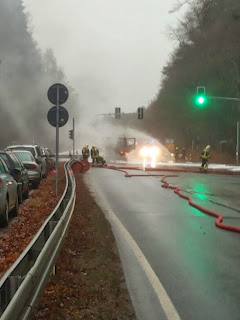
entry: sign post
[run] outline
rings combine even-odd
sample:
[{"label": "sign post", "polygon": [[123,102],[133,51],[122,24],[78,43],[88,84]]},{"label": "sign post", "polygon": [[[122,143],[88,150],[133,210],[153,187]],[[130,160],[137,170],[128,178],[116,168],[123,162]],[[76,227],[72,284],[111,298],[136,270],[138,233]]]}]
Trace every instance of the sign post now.
[{"label": "sign post", "polygon": [[[68,120],[68,114],[66,109],[60,106],[60,103],[64,103],[67,101],[69,93],[68,94],[68,89],[63,85],[59,83],[56,83],[49,88],[47,94],[48,98],[51,103],[56,104],[56,108],[54,108],[54,110],[50,109],[48,115],[48,120],[50,124],[56,127],[56,195],[58,195],[58,175],[59,169],[58,171],[59,155],[59,127],[65,125]],[[65,109],[66,111],[62,121],[59,124],[59,112],[60,108]],[[55,122],[53,117],[53,120],[51,116],[51,111],[55,113],[56,113],[56,120]]]},{"label": "sign post", "polygon": [[56,115],[56,170],[56,195],[58,195],[58,171],[59,153],[59,85],[57,85],[57,92]]}]

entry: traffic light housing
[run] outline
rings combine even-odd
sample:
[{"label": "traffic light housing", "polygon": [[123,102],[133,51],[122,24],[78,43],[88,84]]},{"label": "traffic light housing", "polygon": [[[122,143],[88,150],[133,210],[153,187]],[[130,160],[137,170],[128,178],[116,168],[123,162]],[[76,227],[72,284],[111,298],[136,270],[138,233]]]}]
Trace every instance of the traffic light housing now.
[{"label": "traffic light housing", "polygon": [[206,103],[206,99],[207,101],[206,97],[205,86],[198,86],[197,89],[197,95],[195,101],[195,103],[199,106],[204,106]]},{"label": "traffic light housing", "polygon": [[69,138],[73,140],[74,138],[74,134],[73,129],[71,130],[69,130]]},{"label": "traffic light housing", "polygon": [[137,109],[138,119],[143,119],[144,115],[143,112],[143,107],[140,107]]},{"label": "traffic light housing", "polygon": [[121,108],[117,108],[116,106],[115,111],[115,119],[120,119],[121,117]]}]

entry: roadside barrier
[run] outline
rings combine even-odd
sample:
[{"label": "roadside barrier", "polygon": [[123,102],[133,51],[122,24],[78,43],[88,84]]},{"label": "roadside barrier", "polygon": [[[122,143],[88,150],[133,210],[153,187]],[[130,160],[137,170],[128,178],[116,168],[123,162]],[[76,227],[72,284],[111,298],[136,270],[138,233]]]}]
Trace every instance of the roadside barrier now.
[{"label": "roadside barrier", "polygon": [[62,196],[58,204],[33,239],[8,271],[4,275],[0,282],[0,320],[23,320],[32,319],[39,296],[49,278],[54,266],[64,238],[71,220],[72,215],[74,208],[76,195],[75,190],[75,180],[71,166],[71,161],[64,164],[66,179],[66,186]]}]

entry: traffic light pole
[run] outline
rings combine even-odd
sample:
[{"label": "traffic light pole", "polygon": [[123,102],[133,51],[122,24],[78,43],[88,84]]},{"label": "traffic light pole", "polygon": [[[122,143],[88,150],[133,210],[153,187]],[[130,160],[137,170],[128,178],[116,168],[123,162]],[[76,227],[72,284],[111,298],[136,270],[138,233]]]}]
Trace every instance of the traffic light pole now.
[{"label": "traffic light pole", "polygon": [[75,154],[75,121],[73,117],[73,158]]},{"label": "traffic light pole", "polygon": [[236,162],[238,166],[239,163],[239,120],[237,123],[237,137],[236,152]]},{"label": "traffic light pole", "polygon": [[[237,122],[237,136],[236,151],[236,163],[238,166],[239,162],[239,122]],[[236,101],[240,101],[240,98],[226,97],[221,97],[211,96],[213,97],[209,97],[209,99],[214,99],[227,100]]]},{"label": "traffic light pole", "polygon": [[225,97],[219,97],[213,96],[209,96],[208,99],[216,99],[227,100],[240,101],[240,98]]}]

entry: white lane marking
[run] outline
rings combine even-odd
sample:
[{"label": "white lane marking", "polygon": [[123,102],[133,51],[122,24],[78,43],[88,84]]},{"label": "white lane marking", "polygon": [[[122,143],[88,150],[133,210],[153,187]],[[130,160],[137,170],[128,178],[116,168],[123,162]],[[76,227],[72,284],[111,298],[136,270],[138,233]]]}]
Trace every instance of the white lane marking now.
[{"label": "white lane marking", "polygon": [[132,250],[149,280],[149,281],[153,288],[163,309],[168,320],[181,320],[181,319],[178,313],[168,295],[162,284],[149,263],[135,241],[121,222],[117,217],[111,210],[112,209],[107,208],[99,194],[94,187],[92,178],[88,175],[84,176],[84,180],[90,189],[98,204],[102,209],[108,217],[122,233],[129,246]]},{"label": "white lane marking", "polygon": [[148,278],[151,284],[166,315],[167,319],[172,320],[179,320],[181,319],[178,313],[168,295],[162,284],[142,252],[135,241],[131,236],[127,230],[116,216],[110,209],[106,208],[108,214],[111,220],[115,223],[122,233],[139,262]]}]

